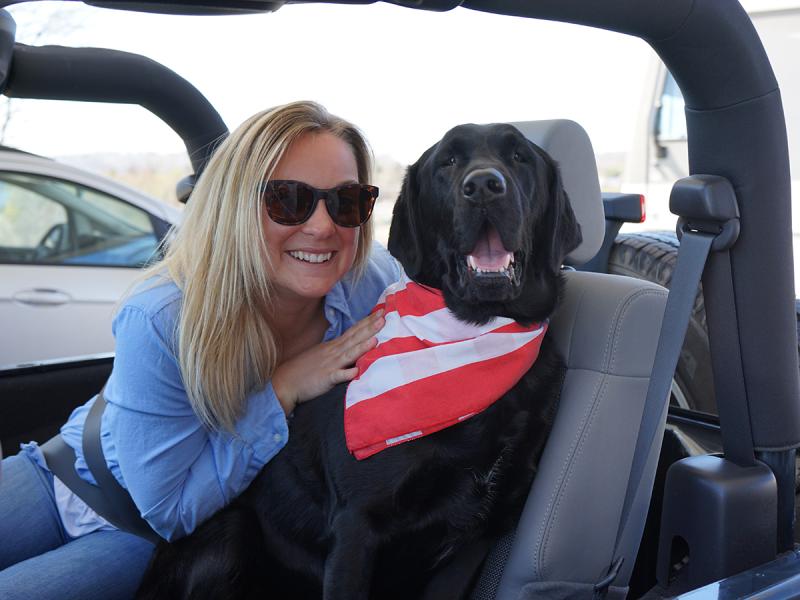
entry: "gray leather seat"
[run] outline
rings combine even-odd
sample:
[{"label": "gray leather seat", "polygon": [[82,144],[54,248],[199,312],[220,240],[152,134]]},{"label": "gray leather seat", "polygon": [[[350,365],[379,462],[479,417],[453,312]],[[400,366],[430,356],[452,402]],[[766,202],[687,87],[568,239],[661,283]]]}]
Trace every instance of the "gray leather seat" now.
[{"label": "gray leather seat", "polygon": [[[614,558],[613,551],[668,291],[658,285],[621,276],[573,271],[566,273],[566,294],[549,328],[568,366],[557,416],[517,530],[495,546],[486,563],[472,598],[591,598],[594,584],[605,576]],[[580,264],[592,258],[603,240],[603,214],[596,165],[588,134],[575,122],[563,120],[514,123],[530,139],[549,152],[560,165],[564,184],[583,231],[584,243],[568,257],[571,264]],[[619,550],[625,562],[607,597],[624,597],[644,525],[661,442],[657,442],[651,452]]]}]

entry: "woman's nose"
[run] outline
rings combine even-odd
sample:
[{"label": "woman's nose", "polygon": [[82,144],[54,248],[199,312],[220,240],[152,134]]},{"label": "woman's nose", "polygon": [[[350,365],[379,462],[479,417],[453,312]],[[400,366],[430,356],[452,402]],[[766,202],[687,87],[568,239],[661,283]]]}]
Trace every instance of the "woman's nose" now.
[{"label": "woman's nose", "polygon": [[335,225],[331,218],[326,205],[324,199],[320,198],[311,216],[303,225],[303,231],[310,235],[314,235],[318,237],[324,237],[332,234],[335,230]]}]

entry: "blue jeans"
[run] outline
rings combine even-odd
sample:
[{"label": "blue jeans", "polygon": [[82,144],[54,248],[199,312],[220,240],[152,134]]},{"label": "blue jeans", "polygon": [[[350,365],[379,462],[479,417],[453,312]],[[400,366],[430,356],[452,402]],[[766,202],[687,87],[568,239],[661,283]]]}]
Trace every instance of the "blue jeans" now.
[{"label": "blue jeans", "polygon": [[95,600],[129,599],[133,597],[154,548],[151,543],[137,536],[120,531],[98,531],[73,539],[64,530],[56,507],[52,475],[40,467],[24,452],[2,460],[0,472],[0,597],[4,600]]}]

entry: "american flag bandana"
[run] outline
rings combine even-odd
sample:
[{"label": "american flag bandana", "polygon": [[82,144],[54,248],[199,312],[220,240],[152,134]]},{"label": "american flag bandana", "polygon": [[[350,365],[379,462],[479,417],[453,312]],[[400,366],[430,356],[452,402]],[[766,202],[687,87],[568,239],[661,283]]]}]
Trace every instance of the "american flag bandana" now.
[{"label": "american flag bandana", "polygon": [[536,360],[548,323],[541,323],[526,327],[509,318],[496,317],[481,327],[458,320],[445,305],[442,292],[416,283],[403,274],[402,279],[385,290],[372,312],[384,309],[385,325],[377,335],[378,345],[357,361],[358,375],[348,386],[345,399],[344,425],[347,448],[359,461],[386,448],[430,434],[474,416],[488,407],[516,384]]}]

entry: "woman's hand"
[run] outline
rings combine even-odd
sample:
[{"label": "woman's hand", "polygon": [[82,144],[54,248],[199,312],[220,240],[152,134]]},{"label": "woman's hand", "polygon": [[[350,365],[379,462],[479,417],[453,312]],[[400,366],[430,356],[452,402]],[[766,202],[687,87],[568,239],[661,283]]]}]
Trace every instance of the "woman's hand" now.
[{"label": "woman's hand", "polygon": [[271,380],[274,391],[287,415],[293,411],[296,405],[321,395],[337,384],[352,380],[358,373],[357,367],[353,366],[358,358],[377,345],[377,340],[374,336],[384,325],[383,311],[379,310],[360,321],[336,339],[320,343],[297,355],[279,365],[274,372]]}]

